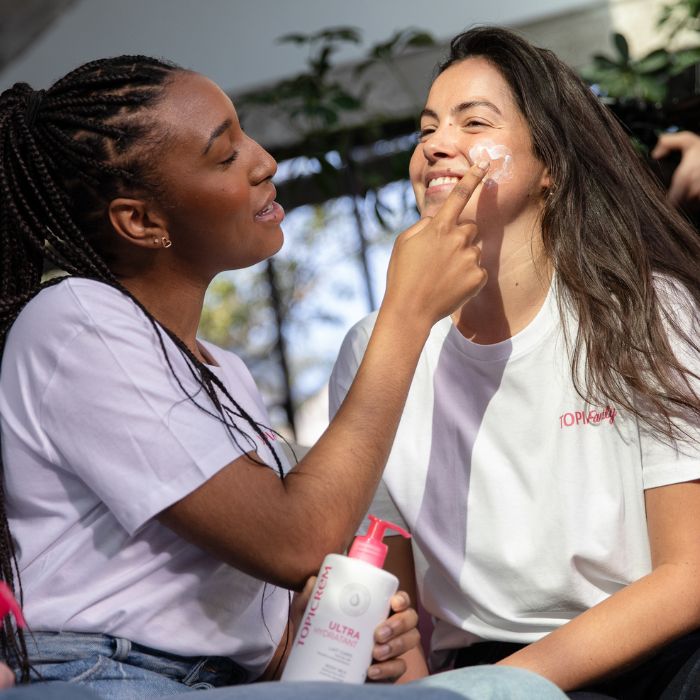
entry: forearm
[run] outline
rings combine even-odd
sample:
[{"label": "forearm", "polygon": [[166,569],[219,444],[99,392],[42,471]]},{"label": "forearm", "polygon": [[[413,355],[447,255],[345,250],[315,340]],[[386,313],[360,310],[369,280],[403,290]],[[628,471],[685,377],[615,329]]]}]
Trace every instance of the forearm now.
[{"label": "forearm", "polygon": [[343,550],[367,511],[391,448],[419,356],[430,329],[428,325],[414,320],[405,321],[396,315],[380,312],[373,333],[353,384],[331,424],[316,444],[284,480],[284,499],[295,515],[295,522],[304,522],[303,528],[314,535],[318,544],[317,558],[330,551]]},{"label": "forearm", "polygon": [[484,286],[487,274],[479,265],[480,250],[472,242],[477,233],[475,225],[457,221],[469,197],[485,174],[485,167],[474,166],[463,176],[433,219],[422,220],[399,236],[393,249],[387,277],[387,288],[371,340],[350,391],[331,425],[315,446],[283,480],[262,466],[254,453],[239,457],[158,516],[163,524],[240,570],[283,586],[300,588],[309,575],[316,572],[325,553],[344,549],[368,507],[390,451],[417,362],[432,325],[455,310]]},{"label": "forearm", "polygon": [[565,690],[572,690],[615,675],[636,664],[673,639],[700,626],[700,596],[697,589],[698,572],[693,565],[668,564],[657,567],[652,573],[621,590],[539,641],[510,656],[499,663],[529,669],[549,679]]}]

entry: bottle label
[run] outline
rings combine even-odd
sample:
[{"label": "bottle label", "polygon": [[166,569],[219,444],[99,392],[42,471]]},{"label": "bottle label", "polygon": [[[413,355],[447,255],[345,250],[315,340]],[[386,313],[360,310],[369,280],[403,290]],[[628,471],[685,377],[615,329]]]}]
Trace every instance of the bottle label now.
[{"label": "bottle label", "polygon": [[328,582],[328,578],[331,572],[333,567],[327,565],[322,567],[322,571],[320,572],[310,599],[304,614],[303,621],[296,640],[296,646],[303,646],[310,634],[313,627],[315,617],[319,608]]},{"label": "bottle label", "polygon": [[357,562],[335,555],[330,561],[324,562],[310,598],[283,674],[282,680],[320,680],[351,683],[364,683],[371,660],[374,630],[387,616],[389,609],[389,599],[396,589],[396,578],[372,567],[372,581],[359,580]]}]

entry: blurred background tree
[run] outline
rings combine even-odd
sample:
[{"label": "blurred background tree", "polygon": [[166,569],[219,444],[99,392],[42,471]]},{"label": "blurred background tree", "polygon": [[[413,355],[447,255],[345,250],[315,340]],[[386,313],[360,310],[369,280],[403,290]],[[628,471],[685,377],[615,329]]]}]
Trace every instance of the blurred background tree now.
[{"label": "blurred background tree", "polygon": [[[675,0],[662,7],[657,23],[662,39],[667,44],[636,59],[631,56],[628,40],[622,33],[614,32],[611,36],[614,51],[612,55],[597,54],[593,56],[592,64],[581,73],[600,95],[602,99],[630,129],[644,156],[653,147],[660,132],[672,129],[684,129],[697,130],[700,116],[700,0]],[[675,164],[672,160],[660,169],[652,163],[661,177],[667,181]]]}]

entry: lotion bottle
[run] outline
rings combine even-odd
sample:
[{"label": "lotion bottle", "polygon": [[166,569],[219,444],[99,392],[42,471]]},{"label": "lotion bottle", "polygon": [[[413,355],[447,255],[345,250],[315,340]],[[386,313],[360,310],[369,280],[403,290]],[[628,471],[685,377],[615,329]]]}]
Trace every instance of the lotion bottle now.
[{"label": "lotion bottle", "polygon": [[382,569],[387,554],[387,545],[382,542],[386,529],[392,529],[407,538],[411,536],[398,526],[369,515],[370,525],[366,535],[356,537],[347,555],[330,554],[324,560],[297,631],[281,680],[286,681],[328,681],[360,684],[365,682],[367,670],[371,664],[375,628],[388,617],[391,596],[398,590],[398,579]]}]

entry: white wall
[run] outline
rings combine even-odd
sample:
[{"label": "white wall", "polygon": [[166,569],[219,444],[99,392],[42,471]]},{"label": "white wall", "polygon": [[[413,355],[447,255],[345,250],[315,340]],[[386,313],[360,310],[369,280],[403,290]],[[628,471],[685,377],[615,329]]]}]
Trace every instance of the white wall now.
[{"label": "white wall", "polygon": [[[579,0],[491,0],[477,3],[471,0],[81,0],[71,7],[35,44],[0,73],[0,90],[22,79],[37,88],[45,87],[72,68],[88,60],[123,53],[140,53],[165,57],[206,74],[228,91],[234,92],[298,72],[303,68],[304,53],[294,46],[276,45],[275,38],[290,32],[309,32],[326,27],[348,25],[360,27],[366,46],[389,37],[394,30],[413,26],[426,29],[439,39],[447,39],[469,25],[480,23],[518,24],[580,7],[606,5],[605,1]],[[342,56],[342,60],[354,60],[361,51],[349,49]]]}]

